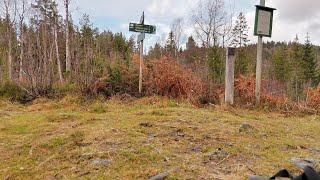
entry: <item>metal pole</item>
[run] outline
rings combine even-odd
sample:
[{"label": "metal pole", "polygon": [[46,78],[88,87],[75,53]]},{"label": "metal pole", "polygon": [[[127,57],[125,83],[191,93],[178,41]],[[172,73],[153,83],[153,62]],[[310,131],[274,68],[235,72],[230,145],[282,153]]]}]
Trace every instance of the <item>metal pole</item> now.
[{"label": "metal pole", "polygon": [[[263,37],[261,36],[258,37],[257,52],[257,57],[256,74],[256,89],[255,93],[256,97],[256,104],[257,106],[260,105],[261,89],[261,83],[262,71],[262,67],[263,49]],[[261,6],[265,6],[265,0],[260,0],[260,4]]]},{"label": "metal pole", "polygon": [[227,48],[226,53],[226,66],[225,83],[225,103],[232,105],[234,104],[234,71],[235,53],[235,48]]},{"label": "metal pole", "polygon": [[142,83],[143,69],[142,71],[143,65],[143,54],[144,40],[142,40],[140,44],[140,66],[139,81],[139,93],[142,93]]}]

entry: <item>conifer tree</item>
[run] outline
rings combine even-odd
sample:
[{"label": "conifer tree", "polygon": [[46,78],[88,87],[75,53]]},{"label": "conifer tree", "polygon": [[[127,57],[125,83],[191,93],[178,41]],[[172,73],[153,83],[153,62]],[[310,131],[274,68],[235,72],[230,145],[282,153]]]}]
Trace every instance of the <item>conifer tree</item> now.
[{"label": "conifer tree", "polygon": [[248,35],[248,25],[244,14],[241,12],[237,18],[236,23],[236,24],[232,31],[232,36],[233,38],[231,42],[231,45],[235,47],[240,47],[240,48],[244,46],[249,42]]},{"label": "conifer tree", "polygon": [[175,40],[174,35],[174,34],[171,30],[168,37],[165,47],[166,55],[171,57],[175,57],[175,53],[176,49],[177,49]]},{"label": "conifer tree", "polygon": [[305,44],[303,47],[303,55],[302,59],[303,61],[303,65],[305,81],[310,85],[315,86],[316,80],[316,62],[314,53],[313,49],[313,45],[311,43],[309,35],[307,35],[306,39]]}]

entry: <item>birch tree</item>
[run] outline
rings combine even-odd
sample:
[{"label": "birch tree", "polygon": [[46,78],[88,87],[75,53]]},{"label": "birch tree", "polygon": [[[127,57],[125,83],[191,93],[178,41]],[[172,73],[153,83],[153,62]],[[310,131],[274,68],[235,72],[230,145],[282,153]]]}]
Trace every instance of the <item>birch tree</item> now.
[{"label": "birch tree", "polygon": [[25,39],[24,30],[24,21],[27,9],[27,1],[25,0],[21,0],[19,10],[19,19],[20,37],[20,52],[19,69],[19,81],[22,82],[23,80],[23,76],[24,72],[23,68],[24,60]]},{"label": "birch tree", "polygon": [[62,71],[60,56],[59,52],[58,37],[58,14],[57,7],[54,7],[53,18],[54,16],[54,26],[53,30],[54,34],[55,50],[56,54],[57,65],[59,80],[60,83],[63,83],[64,81]]},{"label": "birch tree", "polygon": [[17,8],[17,4],[16,0],[2,0],[2,2],[5,14],[6,30],[6,37],[8,45],[7,54],[7,64],[8,80],[11,81],[13,80],[13,76],[12,63],[13,59],[12,54],[12,27],[15,21]]},{"label": "birch tree", "polygon": [[65,12],[65,16],[67,17],[65,17],[66,39],[66,72],[70,72],[71,70],[71,64],[70,47],[70,42],[69,25],[69,15],[70,17],[69,11],[69,7],[71,0],[64,0]]},{"label": "birch tree", "polygon": [[226,21],[225,22],[226,14],[227,14],[224,8],[224,1],[222,0],[200,0],[198,4],[198,6],[193,12],[191,19],[194,25],[195,31],[198,37],[207,48],[218,45],[218,39],[220,34],[222,34],[222,31]]},{"label": "birch tree", "polygon": [[181,39],[183,32],[183,20],[182,18],[178,18],[174,20],[171,26],[171,31],[173,34],[174,40],[176,47],[175,51],[174,54],[175,52],[175,57],[178,58],[179,58],[178,53],[179,49],[180,51],[181,43]]}]

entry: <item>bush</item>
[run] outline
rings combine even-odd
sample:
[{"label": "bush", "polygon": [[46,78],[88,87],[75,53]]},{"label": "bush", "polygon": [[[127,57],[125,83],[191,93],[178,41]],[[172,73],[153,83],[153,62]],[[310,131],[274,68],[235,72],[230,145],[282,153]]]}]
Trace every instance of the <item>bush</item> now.
[{"label": "bush", "polygon": [[318,111],[319,113],[320,109],[320,86],[316,88],[310,88],[306,90],[307,94],[306,105],[310,108],[312,108]]},{"label": "bush", "polygon": [[149,96],[158,95],[178,99],[188,99],[193,103],[198,105],[200,104],[217,103],[219,98],[217,91],[221,88],[218,88],[211,83],[204,83],[201,78],[195,75],[192,71],[185,68],[176,61],[172,59],[164,58],[157,60],[146,62],[143,68],[144,79],[143,82],[143,93],[139,94],[138,90],[139,80],[139,56],[134,56],[132,62],[128,65],[119,63],[108,66],[108,75],[97,80],[87,89],[86,93],[91,94],[102,94],[109,97],[111,96],[125,94],[132,96],[139,96],[144,95]]},{"label": "bush", "polygon": [[[255,93],[255,76],[252,75],[247,77],[243,76],[240,75],[235,81],[235,96],[236,104],[243,106],[254,106],[256,100]],[[269,92],[265,86],[268,83],[265,81],[262,82],[261,93],[261,106],[268,109],[287,109],[289,105],[290,106],[291,106],[286,96],[282,95],[277,95]]]},{"label": "bush", "polygon": [[114,95],[121,94],[129,94],[135,96],[139,95],[138,94],[138,76],[139,78],[138,69],[133,65],[129,66],[124,64],[117,64],[113,65],[108,66],[108,74],[105,76],[96,80],[86,91],[87,94],[102,94],[109,97]]},{"label": "bush", "polygon": [[28,95],[27,91],[22,88],[17,84],[12,82],[5,82],[4,84],[0,86],[0,97],[6,98],[11,100],[12,101],[18,101],[22,103],[25,103],[30,101],[34,98],[29,95]]},{"label": "bush", "polygon": [[[175,60],[166,58],[161,59],[149,63],[146,71],[147,73],[145,83],[146,91],[146,95],[152,96],[153,95],[158,95],[165,96],[171,98],[181,98],[190,100],[193,103],[199,104],[204,103],[213,103],[217,101],[217,95],[216,91],[210,91],[209,87],[204,84],[202,80],[191,71],[185,68]],[[210,92],[210,94],[207,93]]]}]

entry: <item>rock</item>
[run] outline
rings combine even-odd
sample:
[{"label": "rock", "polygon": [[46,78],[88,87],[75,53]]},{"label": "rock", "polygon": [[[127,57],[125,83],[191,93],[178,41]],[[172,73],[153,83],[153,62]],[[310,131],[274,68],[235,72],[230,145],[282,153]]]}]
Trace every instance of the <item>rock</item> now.
[{"label": "rock", "polygon": [[166,173],[161,173],[157,175],[150,178],[148,179],[151,180],[162,180],[166,179],[169,175],[169,173],[165,172]]},{"label": "rock", "polygon": [[106,159],[96,159],[92,161],[91,164],[92,166],[97,167],[108,167],[110,165],[111,161]]},{"label": "rock", "polygon": [[221,148],[218,148],[218,149],[205,155],[205,162],[208,162],[214,160],[221,160],[228,157],[229,155],[229,153]]},{"label": "rock", "polygon": [[253,129],[253,128],[250,124],[246,123],[244,123],[240,126],[239,131],[240,133],[245,132],[247,132]]},{"label": "rock", "polygon": [[294,164],[298,167],[302,169],[306,168],[308,166],[314,168],[316,168],[317,164],[318,166],[319,161],[316,160],[311,158],[299,158],[295,157],[291,159]]}]

